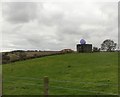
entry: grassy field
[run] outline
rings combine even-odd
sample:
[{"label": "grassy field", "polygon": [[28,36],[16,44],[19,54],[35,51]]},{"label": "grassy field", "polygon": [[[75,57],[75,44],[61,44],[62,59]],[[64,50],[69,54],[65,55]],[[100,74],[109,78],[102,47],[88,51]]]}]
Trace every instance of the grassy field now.
[{"label": "grassy field", "polygon": [[0,65],[0,74],[2,74],[2,65]]},{"label": "grassy field", "polygon": [[118,77],[118,54],[113,52],[110,53],[106,52],[100,52],[96,53],[76,53],[60,55],[51,56],[23,61],[21,61],[9,64],[3,65],[3,94],[6,95],[42,95],[43,93],[43,77],[48,75],[49,79],[49,94],[52,95],[91,95],[98,94],[102,95],[113,94],[117,94],[118,88],[117,89]]},{"label": "grassy field", "polygon": [[0,65],[0,89],[1,91],[2,81],[1,83],[2,75],[2,65]]}]

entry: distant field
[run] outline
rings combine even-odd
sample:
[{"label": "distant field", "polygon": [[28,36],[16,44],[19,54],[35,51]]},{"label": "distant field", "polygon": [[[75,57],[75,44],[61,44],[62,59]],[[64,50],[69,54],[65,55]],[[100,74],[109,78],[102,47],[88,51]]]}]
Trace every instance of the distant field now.
[{"label": "distant field", "polygon": [[110,53],[106,52],[100,52],[96,53],[75,53],[60,55],[50,56],[39,58],[29,60],[21,61],[9,64],[3,65],[3,94],[6,95],[42,95],[43,93],[43,78],[44,76],[48,76],[50,80],[49,89],[49,94],[52,95],[89,95],[100,94],[104,95],[111,94],[117,94],[118,88],[117,89],[118,79],[118,54],[113,52]]}]

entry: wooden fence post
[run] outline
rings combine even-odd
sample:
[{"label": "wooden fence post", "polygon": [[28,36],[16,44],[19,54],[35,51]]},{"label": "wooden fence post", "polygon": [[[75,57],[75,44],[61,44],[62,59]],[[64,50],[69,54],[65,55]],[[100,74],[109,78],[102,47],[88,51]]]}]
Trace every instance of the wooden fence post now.
[{"label": "wooden fence post", "polygon": [[44,78],[44,93],[45,97],[48,97],[48,87],[49,89],[48,85],[49,83],[49,79],[46,75]]}]

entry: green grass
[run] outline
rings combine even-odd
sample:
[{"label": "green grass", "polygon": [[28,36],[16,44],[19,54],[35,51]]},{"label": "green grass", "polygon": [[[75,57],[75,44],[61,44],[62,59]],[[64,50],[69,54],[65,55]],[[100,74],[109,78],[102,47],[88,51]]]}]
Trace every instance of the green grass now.
[{"label": "green grass", "polygon": [[111,94],[117,94],[118,88],[117,89],[118,79],[118,54],[113,52],[110,53],[106,52],[102,52],[98,53],[77,53],[61,55],[50,56],[46,57],[33,59],[24,61],[21,61],[9,64],[3,65],[3,94],[6,95],[42,95],[43,93],[43,82],[43,78],[44,76],[48,76],[50,81],[49,84],[50,88],[49,89],[49,94],[52,95],[89,95],[100,94],[104,95]]},{"label": "green grass", "polygon": [[2,65],[0,65],[0,74],[2,74]]}]

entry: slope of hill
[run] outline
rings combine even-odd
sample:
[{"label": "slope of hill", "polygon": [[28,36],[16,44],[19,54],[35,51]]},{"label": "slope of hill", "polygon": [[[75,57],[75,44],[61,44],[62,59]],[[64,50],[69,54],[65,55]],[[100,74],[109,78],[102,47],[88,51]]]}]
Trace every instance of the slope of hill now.
[{"label": "slope of hill", "polygon": [[22,61],[17,62],[4,65],[3,66],[3,94],[6,95],[42,95],[43,93],[43,78],[44,76],[48,76],[50,81],[49,82],[49,94],[52,95],[86,95],[103,94],[101,95],[110,94],[117,94],[118,88],[117,89],[118,74],[117,70],[118,66],[118,54],[115,52],[110,52],[112,53],[106,52],[100,52],[96,53],[75,53],[60,55],[51,56]]}]

